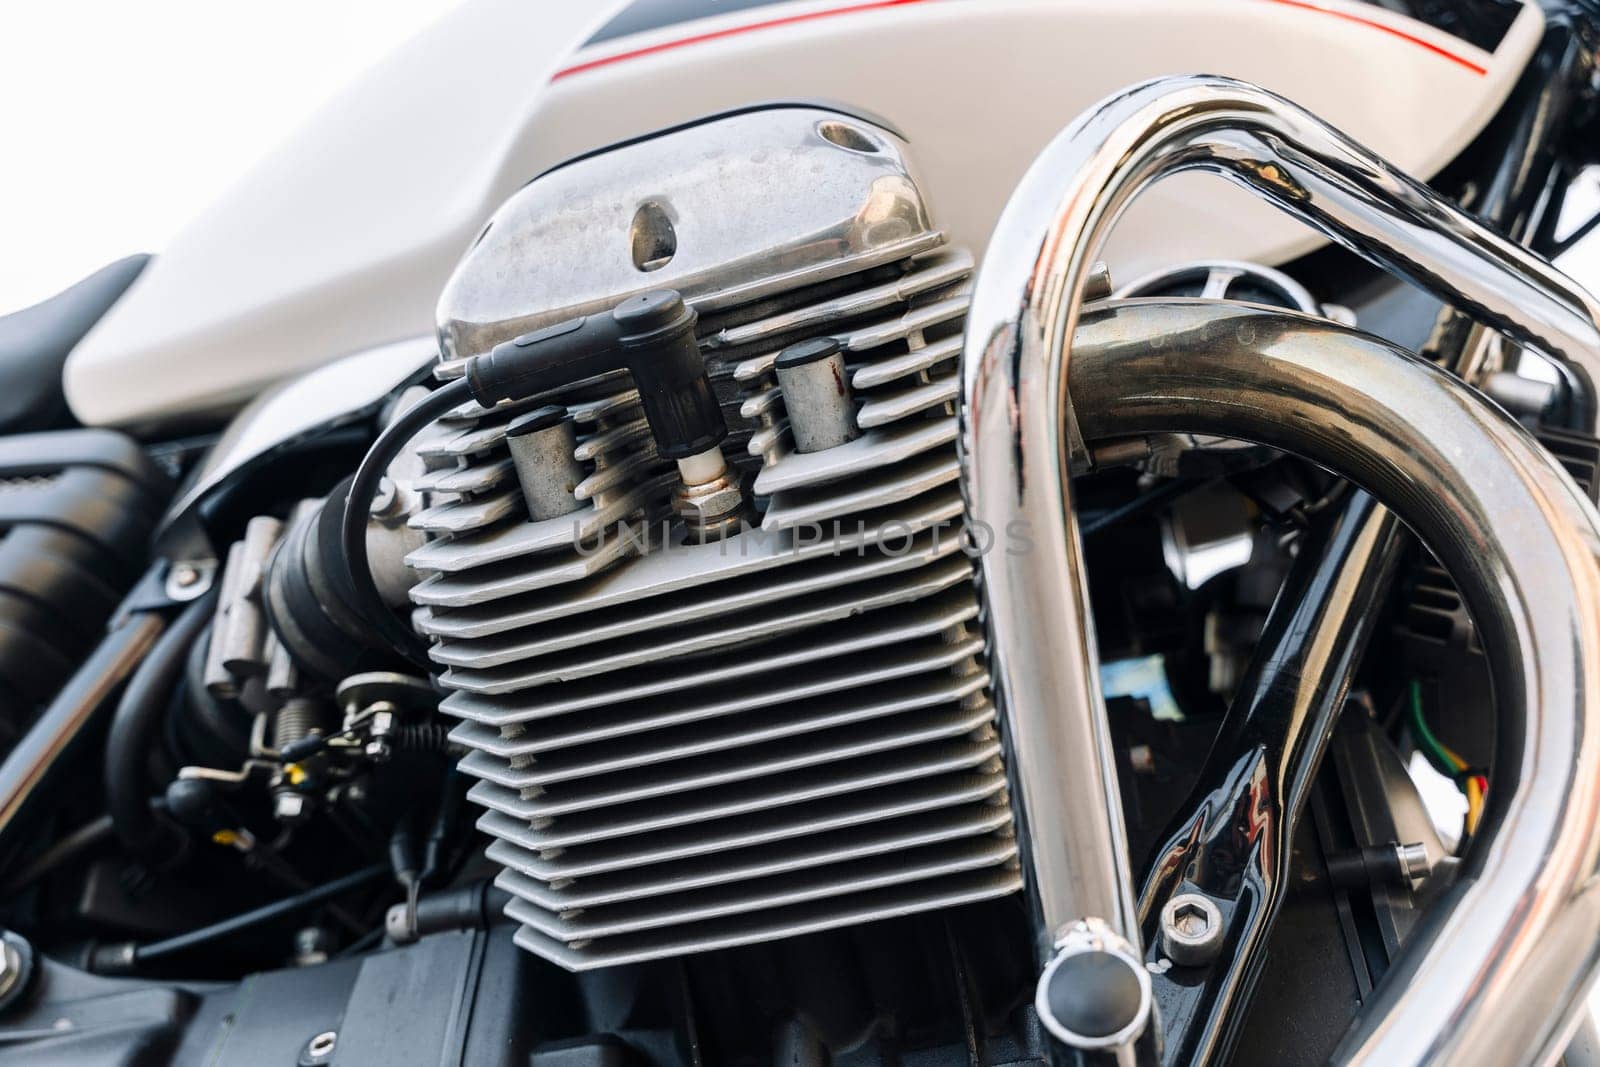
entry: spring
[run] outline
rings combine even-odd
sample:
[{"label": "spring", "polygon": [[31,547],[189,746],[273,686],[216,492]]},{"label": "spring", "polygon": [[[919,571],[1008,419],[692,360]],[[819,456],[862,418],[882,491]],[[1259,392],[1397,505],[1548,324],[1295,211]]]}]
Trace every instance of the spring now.
[{"label": "spring", "polygon": [[317,702],[302,698],[295,698],[286,701],[277,712],[273,724],[273,746],[278,749],[306,737],[315,730],[322,730],[322,708]]},{"label": "spring", "polygon": [[411,723],[400,726],[391,735],[394,748],[398,751],[448,753],[452,747],[449,738],[449,728],[446,724],[435,721]]}]

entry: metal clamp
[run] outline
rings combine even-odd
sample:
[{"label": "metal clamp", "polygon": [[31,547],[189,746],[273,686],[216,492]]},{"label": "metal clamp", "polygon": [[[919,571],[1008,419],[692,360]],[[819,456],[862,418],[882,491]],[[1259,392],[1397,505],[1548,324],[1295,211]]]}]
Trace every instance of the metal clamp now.
[{"label": "metal clamp", "polygon": [[1035,1010],[1042,1024],[1052,1036],[1073,1049],[1091,1051],[1125,1048],[1143,1034],[1152,1015],[1152,991],[1149,973],[1134,946],[1109,928],[1103,920],[1090,918],[1074,923],[1056,942],[1056,952],[1042,972],[1036,989]]}]

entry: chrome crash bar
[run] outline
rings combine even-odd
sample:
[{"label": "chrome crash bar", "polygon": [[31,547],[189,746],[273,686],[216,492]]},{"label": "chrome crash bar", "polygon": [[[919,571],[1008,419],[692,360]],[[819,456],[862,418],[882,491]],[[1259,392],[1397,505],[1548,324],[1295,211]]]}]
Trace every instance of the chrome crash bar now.
[{"label": "chrome crash bar", "polygon": [[[1079,533],[1070,506],[1070,453],[1114,401],[1121,431],[1178,429],[1252,438],[1327,463],[1392,504],[1446,564],[1465,596],[1489,651],[1501,724],[1491,809],[1451,898],[1433,909],[1339,1048],[1339,1060],[1380,1064],[1523,1060],[1559,1049],[1563,1023],[1582,1000],[1600,941],[1600,568],[1596,512],[1534,441],[1445,372],[1355,332],[1292,316],[1221,318],[1213,305],[1172,312],[1161,333],[1143,333],[1121,311],[1092,323],[1094,336],[1129,358],[1109,374],[1120,388],[1073,398],[1083,422],[1071,417],[1067,341],[1079,330],[1080,295],[1109,229],[1133,197],[1161,177],[1191,168],[1211,171],[1253,190],[1328,236],[1514,338],[1600,378],[1600,340],[1593,298],[1541,260],[1500,238],[1303,110],[1257,87],[1227,79],[1194,75],[1148,82],[1106,100],[1061,132],[1029,170],[1000,219],[975,284],[964,355],[963,480],[970,519],[998,532],[1025,528],[1029,551],[984,553],[980,566],[1031,906],[1041,938],[1040,1014],[1055,1036],[1080,1049],[1125,1049],[1149,1030],[1150,1002],[1112,753],[1099,687]],[[1053,1024],[1045,983],[1056,971],[1097,954],[1137,964],[1138,1009],[1089,1034]]]}]

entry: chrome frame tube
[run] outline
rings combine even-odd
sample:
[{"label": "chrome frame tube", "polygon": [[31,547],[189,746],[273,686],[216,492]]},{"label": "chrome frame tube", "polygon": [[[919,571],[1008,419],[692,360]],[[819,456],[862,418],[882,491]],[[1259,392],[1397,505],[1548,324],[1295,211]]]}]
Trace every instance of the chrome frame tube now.
[{"label": "chrome frame tube", "polygon": [[[975,284],[964,355],[962,424],[963,484],[971,520],[999,533],[1025,529],[1030,550],[987,552],[979,565],[1029,891],[1044,957],[1055,938],[1077,921],[1096,918],[1135,944],[1139,936],[1114,764],[1103,711],[1078,528],[1069,504],[1069,443],[1080,439],[1068,402],[1068,339],[1077,331],[1083,285],[1113,223],[1138,193],[1167,174],[1203,168],[1251,189],[1332,238],[1521,341],[1588,370],[1600,365],[1594,298],[1538,258],[1507,242],[1303,110],[1259,88],[1221,77],[1188,76],[1151,81],[1110,98],[1068,126],[1038,157],[1001,215]],[[1506,787],[1497,788],[1483,860],[1448,920],[1421,935],[1343,1050],[1352,1061],[1419,1062],[1440,1051],[1483,1056],[1529,1034],[1528,1016],[1540,1014],[1525,988],[1564,998],[1586,974],[1600,915],[1577,888],[1595,872],[1600,716],[1583,670],[1600,662],[1600,583],[1591,556],[1594,514],[1559,471],[1543,505],[1520,502],[1543,522],[1545,557],[1523,554],[1497,576],[1508,597],[1528,566],[1567,565],[1565,593],[1494,636],[1529,654],[1521,677],[1496,678],[1502,708],[1527,710],[1527,744],[1501,752]],[[1581,959],[1550,941],[1556,930],[1588,937]],[[1526,951],[1531,944],[1553,948],[1550,963]],[[1408,996],[1406,976],[1429,988]],[[1454,468],[1459,477],[1483,478],[1482,470]],[[1552,781],[1564,782],[1565,796],[1550,795]],[[1374,455],[1392,446],[1371,437]]]},{"label": "chrome frame tube", "polygon": [[[1123,302],[1089,312],[1075,336],[1073,390],[1089,440],[1179,431],[1224,434],[1288,450],[1346,475],[1388,505],[1418,533],[1447,568],[1468,602],[1489,660],[1502,727],[1495,758],[1495,803],[1449,897],[1429,912],[1342,1047],[1338,1059],[1386,1064],[1436,1062],[1531,1062],[1537,1049],[1558,1052],[1568,1008],[1578,1007],[1600,950],[1600,884],[1594,879],[1600,835],[1600,516],[1543,447],[1489,401],[1433,365],[1377,338],[1325,321],[1257,307],[1174,300]],[[1307,693],[1295,693],[1296,715],[1313,714]],[[1291,783],[1266,786],[1273,795]]]}]

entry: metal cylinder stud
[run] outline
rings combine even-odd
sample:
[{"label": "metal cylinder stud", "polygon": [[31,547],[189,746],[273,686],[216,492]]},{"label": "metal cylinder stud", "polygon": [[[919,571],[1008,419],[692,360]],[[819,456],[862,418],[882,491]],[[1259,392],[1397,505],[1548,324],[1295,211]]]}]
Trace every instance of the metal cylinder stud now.
[{"label": "metal cylinder stud", "polygon": [[537,409],[513,420],[506,429],[506,440],[530,518],[536,522],[575,512],[583,506],[574,493],[576,488],[586,475],[584,464],[574,457],[577,441],[574,421],[564,408],[552,405]]},{"label": "metal cylinder stud", "polygon": [[774,367],[788,417],[796,449],[802,453],[818,452],[844,444],[860,436],[854,403],[847,377],[842,348],[837,339],[826,337],[799,342],[784,349],[776,358]]}]

